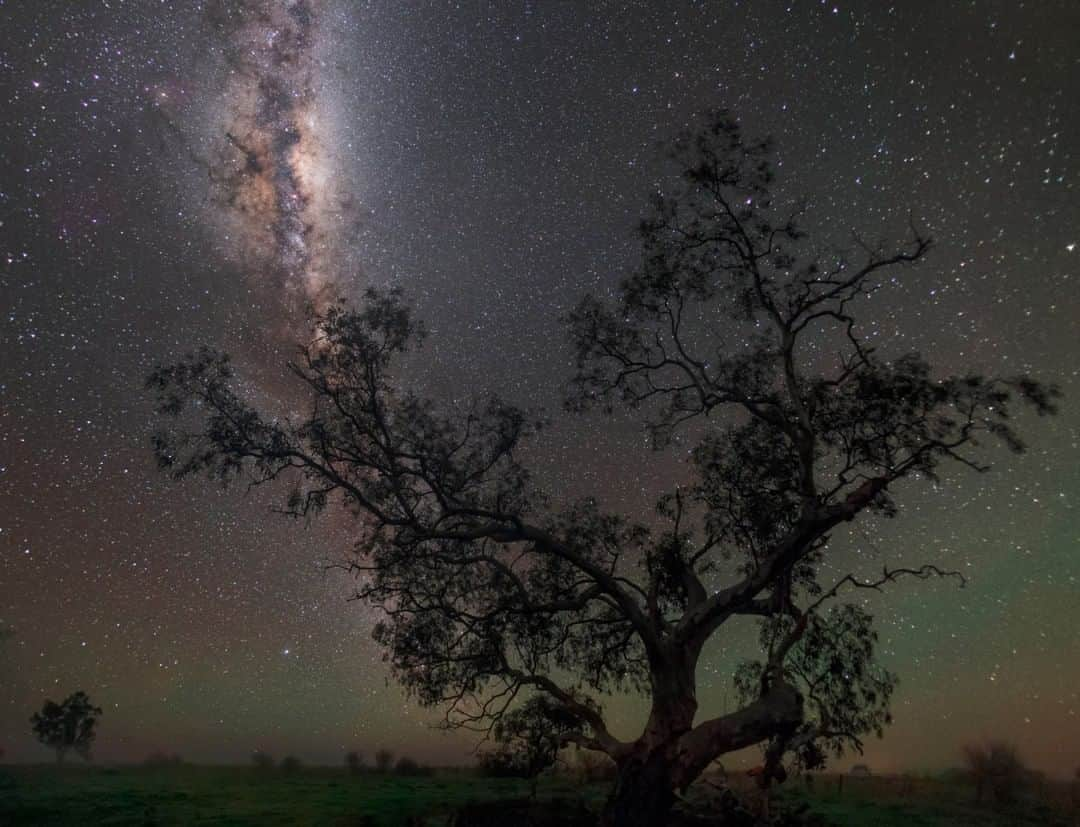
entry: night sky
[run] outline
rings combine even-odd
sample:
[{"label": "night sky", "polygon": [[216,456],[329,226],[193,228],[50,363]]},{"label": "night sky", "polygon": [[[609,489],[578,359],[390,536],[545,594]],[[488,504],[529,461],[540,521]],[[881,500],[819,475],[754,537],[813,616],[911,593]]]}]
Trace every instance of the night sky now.
[{"label": "night sky", "polygon": [[[992,473],[947,472],[940,487],[906,485],[895,521],[860,521],[830,547],[834,572],[880,573],[881,565],[934,563],[964,571],[969,584],[902,582],[867,602],[878,618],[884,661],[901,676],[893,726],[863,759],[879,770],[955,765],[963,742],[992,735],[1013,739],[1034,766],[1070,774],[1080,760],[1080,6],[1073,0],[790,2],[429,2],[318,0],[204,2],[0,0],[0,309],[0,623],[14,633],[0,644],[0,744],[9,760],[49,760],[26,721],[43,700],[83,689],[105,710],[95,754],[102,760],[137,760],[160,748],[200,761],[243,761],[254,748],[338,764],[345,749],[390,747],[430,762],[466,761],[472,741],[429,731],[436,714],[416,706],[392,683],[369,632],[379,613],[348,598],[350,579],[326,567],[349,551],[351,522],[330,512],[306,527],[271,513],[282,492],[221,491],[201,480],[173,483],[157,472],[148,442],[156,424],[142,383],[151,369],[204,342],[235,354],[249,397],[284,412],[297,403],[281,368],[303,326],[300,308],[375,286],[402,286],[432,331],[423,355],[407,368],[409,382],[443,400],[490,392],[551,412],[557,423],[529,450],[540,481],[560,498],[595,493],[610,508],[646,519],[656,497],[686,476],[685,450],[652,453],[635,419],[563,416],[559,404],[572,362],[560,319],[585,291],[610,292],[636,259],[635,222],[667,172],[656,147],[712,105],[732,108],[749,131],[777,137],[778,192],[811,197],[810,228],[832,243],[904,233],[910,215],[939,242],[926,263],[863,305],[863,330],[884,355],[920,349],[944,372],[1030,373],[1063,388],[1062,416],[1020,422],[1031,450],[1020,458],[988,447]],[[713,645],[699,680],[703,714],[734,703],[729,674],[755,634],[750,622]],[[612,699],[616,733],[629,735],[641,719],[640,699]]]}]

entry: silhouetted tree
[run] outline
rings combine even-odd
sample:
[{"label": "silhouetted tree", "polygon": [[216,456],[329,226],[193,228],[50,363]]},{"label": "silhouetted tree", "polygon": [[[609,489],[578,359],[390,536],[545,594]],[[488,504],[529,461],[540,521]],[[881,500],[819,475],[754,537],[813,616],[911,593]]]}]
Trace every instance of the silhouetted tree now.
[{"label": "silhouetted tree", "polygon": [[276,762],[272,755],[261,750],[257,750],[251,754],[252,763],[255,769],[262,771],[266,771],[275,768]]},{"label": "silhouetted tree", "polygon": [[563,734],[576,731],[579,726],[577,717],[568,713],[562,705],[543,695],[536,695],[499,718],[491,732],[500,747],[481,756],[481,767],[485,774],[495,777],[516,777],[530,779],[530,796],[535,798],[540,773],[554,765],[563,742]]},{"label": "silhouetted tree", "polygon": [[102,713],[100,708],[93,706],[85,692],[79,691],[69,696],[60,704],[46,700],[41,711],[30,718],[34,734],[41,743],[55,751],[58,763],[62,763],[66,753],[71,750],[85,760],[90,761],[92,745],[96,737],[97,722]]},{"label": "silhouetted tree", "polygon": [[383,773],[388,772],[393,764],[393,753],[389,750],[385,749],[381,749],[376,752],[374,757],[375,761],[375,765],[378,772]]},{"label": "silhouetted tree", "polygon": [[363,761],[361,753],[357,751],[349,751],[345,757],[345,764],[351,774],[355,775],[360,773],[363,767]]},{"label": "silhouetted tree", "polygon": [[301,760],[297,757],[292,755],[287,755],[282,761],[280,766],[282,770],[288,773],[294,773],[300,770],[302,766]]},{"label": "silhouetted tree", "polygon": [[7,668],[6,657],[3,657],[3,648],[6,643],[14,637],[14,628],[0,624],[0,675],[3,675]]},{"label": "silhouetted tree", "polygon": [[[529,696],[545,697],[578,724],[560,738],[610,755],[620,773],[604,819],[619,825],[659,824],[681,790],[718,756],[759,743],[767,749],[763,783],[782,776],[784,756],[795,754],[813,766],[826,749],[850,744],[885,723],[894,678],[874,663],[870,616],[857,606],[831,606],[847,590],[946,573],[932,565],[890,570],[871,585],[849,574],[830,585],[827,544],[835,529],[864,515],[892,516],[900,480],[933,480],[943,462],[982,468],[973,450],[982,435],[998,436],[1014,451],[1023,448],[1008,419],[1018,398],[1051,413],[1055,392],[1028,378],[938,377],[918,354],[880,355],[861,337],[855,314],[861,299],[898,280],[929,251],[932,242],[917,231],[896,248],[857,240],[852,252],[823,255],[800,228],[801,206],[783,209],[772,200],[769,142],[747,140],[726,113],[714,113],[698,131],[680,136],[671,146],[679,177],[664,186],[642,226],[643,260],[612,302],[588,296],[568,316],[577,365],[568,407],[640,410],[658,449],[677,442],[690,459],[691,480],[658,500],[658,515],[638,524],[606,512],[591,498],[557,508],[539,491],[522,463],[522,445],[539,427],[533,416],[498,399],[445,410],[407,389],[394,371],[395,359],[419,344],[424,334],[397,293],[368,292],[362,308],[330,307],[290,368],[312,403],[299,422],[262,414],[246,400],[227,357],[206,348],[148,378],[162,414],[180,418],[154,441],[160,465],[177,477],[203,473],[217,480],[292,481],[288,511],[308,518],[338,497],[358,519],[358,596],[385,607],[388,619],[375,628],[398,680],[423,704],[445,705],[447,725],[488,728]],[[725,714],[699,716],[695,676],[702,649],[733,621],[748,616],[762,622],[762,657],[739,671],[743,705]],[[647,692],[652,707],[641,735],[626,741],[611,734],[595,695],[625,690]]]},{"label": "silhouetted tree", "polygon": [[1015,745],[1000,741],[990,741],[984,744],[969,744],[964,747],[963,752],[965,763],[976,786],[977,801],[981,802],[986,789],[990,790],[996,803],[1000,805],[1007,805],[1013,803],[1027,781],[1028,772]]}]

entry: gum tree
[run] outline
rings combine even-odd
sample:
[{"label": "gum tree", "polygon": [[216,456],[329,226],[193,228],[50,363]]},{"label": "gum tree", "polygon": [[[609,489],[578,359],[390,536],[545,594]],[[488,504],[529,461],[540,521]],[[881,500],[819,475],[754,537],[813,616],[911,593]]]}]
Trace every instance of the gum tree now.
[{"label": "gum tree", "polygon": [[[178,478],[195,474],[256,484],[289,480],[288,512],[306,518],[338,502],[356,518],[358,595],[386,610],[375,631],[397,678],[421,703],[444,708],[446,725],[490,731],[529,699],[541,697],[561,741],[608,754],[619,770],[604,820],[617,825],[661,824],[677,796],[718,756],[756,744],[766,749],[765,780],[782,777],[785,755],[810,765],[885,725],[894,677],[875,663],[872,619],[861,607],[839,602],[851,589],[946,573],[932,565],[888,570],[873,584],[852,577],[823,582],[832,531],[866,514],[890,517],[901,480],[929,481],[948,462],[979,468],[978,440],[989,434],[1022,451],[1008,416],[1018,401],[1051,413],[1055,391],[1026,378],[941,377],[917,354],[881,357],[861,339],[855,316],[862,298],[901,277],[930,250],[931,240],[916,232],[896,247],[858,243],[847,254],[819,254],[800,228],[801,208],[782,210],[772,204],[769,142],[747,140],[731,117],[718,111],[670,146],[679,174],[641,224],[642,260],[611,301],[585,297],[567,319],[578,361],[568,407],[638,410],[658,448],[693,440],[687,481],[637,522],[605,511],[591,498],[560,506],[543,494],[522,463],[519,449],[539,428],[528,413],[495,398],[464,409],[443,408],[409,388],[394,366],[424,335],[398,293],[369,292],[360,307],[335,306],[320,317],[290,368],[311,406],[299,422],[271,418],[244,401],[227,356],[205,348],[152,374],[148,383],[170,425],[155,438],[160,465]],[[741,707],[722,715],[698,706],[696,672],[702,651],[747,617],[761,624],[761,657],[736,672]],[[645,693],[651,705],[639,736],[625,741],[610,732],[599,701],[617,690]]]}]

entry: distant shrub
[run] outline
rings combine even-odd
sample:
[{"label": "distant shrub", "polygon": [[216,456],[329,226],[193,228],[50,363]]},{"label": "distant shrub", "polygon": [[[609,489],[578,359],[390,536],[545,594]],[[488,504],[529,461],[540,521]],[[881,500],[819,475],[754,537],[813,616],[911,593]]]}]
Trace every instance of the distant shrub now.
[{"label": "distant shrub", "polygon": [[521,753],[506,749],[498,749],[482,753],[479,758],[479,771],[482,776],[497,778],[528,777],[528,772],[523,762]]},{"label": "distant shrub", "polygon": [[283,771],[293,773],[301,769],[302,763],[300,759],[290,754],[283,759],[280,766]]},{"label": "distant shrub", "polygon": [[990,741],[984,744],[969,744],[964,747],[963,752],[966,765],[976,786],[977,801],[981,801],[985,791],[989,789],[996,803],[1005,805],[1013,803],[1028,781],[1029,774],[1015,745],[1002,741]]},{"label": "distant shrub", "polygon": [[276,762],[271,754],[258,750],[252,753],[251,758],[253,766],[259,770],[268,770],[274,768]]},{"label": "distant shrub", "polygon": [[433,774],[432,768],[421,765],[413,759],[403,755],[397,762],[394,769],[397,775],[410,777],[429,776]]},{"label": "distant shrub", "polygon": [[351,774],[359,774],[363,768],[363,759],[361,754],[357,751],[349,751],[345,757],[345,764]]},{"label": "distant shrub", "polygon": [[582,750],[578,752],[577,769],[581,780],[588,783],[613,781],[617,775],[617,766],[608,756],[592,751]]},{"label": "distant shrub", "polygon": [[500,717],[492,731],[493,739],[501,746],[486,757],[487,771],[493,774],[513,776],[529,779],[531,796],[535,798],[539,775],[555,766],[558,759],[562,734],[578,727],[580,722],[556,703],[544,696],[533,696],[519,706]]},{"label": "distant shrub", "polygon": [[390,750],[382,749],[375,753],[375,765],[377,770],[384,773],[389,771],[393,764],[393,754]]},{"label": "distant shrub", "polygon": [[177,767],[183,765],[184,762],[180,755],[175,753],[169,754],[162,751],[156,751],[145,758],[142,764],[147,767],[162,768]]}]

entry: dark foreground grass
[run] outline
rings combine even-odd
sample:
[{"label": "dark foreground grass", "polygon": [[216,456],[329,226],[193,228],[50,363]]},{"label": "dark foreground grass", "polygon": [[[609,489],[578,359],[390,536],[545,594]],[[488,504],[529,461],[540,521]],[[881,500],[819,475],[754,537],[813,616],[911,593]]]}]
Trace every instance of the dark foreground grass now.
[{"label": "dark foreground grass", "polygon": [[[517,798],[527,795],[527,785],[513,779],[486,779],[453,773],[422,779],[373,774],[350,776],[342,770],[312,768],[289,774],[278,771],[260,772],[246,768],[216,767],[128,768],[8,768],[0,770],[0,825],[75,825],[223,825],[372,825],[396,827],[416,818],[431,824],[445,824],[450,814],[469,801]],[[596,796],[601,791],[554,780],[543,785],[541,797]]]},{"label": "dark foreground grass", "polygon": [[826,823],[846,827],[1048,827],[1073,823],[1057,817],[1042,806],[1031,808],[1021,806],[1002,812],[991,808],[966,805],[915,801],[904,803],[882,801],[830,799],[810,800],[810,811],[825,818]]},{"label": "dark foreground grass", "polygon": [[976,803],[973,788],[968,784],[941,780],[888,777],[864,779],[846,779],[841,785],[836,776],[820,778],[812,790],[796,782],[778,796],[779,803],[806,803],[811,812],[823,817],[827,823],[847,827],[1067,827],[1080,824],[1076,810],[1067,797],[1067,785],[1061,784],[1062,790],[1030,790],[1014,804],[1004,808]]},{"label": "dark foreground grass", "polygon": [[[88,827],[99,825],[326,825],[342,827],[397,827],[408,824],[445,825],[452,813],[468,802],[523,798],[529,790],[525,783],[509,779],[486,779],[462,772],[447,772],[423,779],[371,774],[349,776],[343,769],[311,768],[289,774],[276,770],[261,772],[246,767],[180,767],[159,768],[11,767],[0,769],[0,826],[41,825]],[[818,783],[815,790],[793,785],[779,797],[778,804],[809,803],[810,809],[838,827],[949,827],[971,825],[990,827],[1029,827],[1078,824],[1065,810],[1032,800],[1006,813],[975,805],[967,787],[922,781],[900,796],[886,782],[845,784],[841,792],[831,783]],[[582,785],[558,776],[541,782],[539,798],[583,799],[597,810],[607,790],[602,784]]]}]

